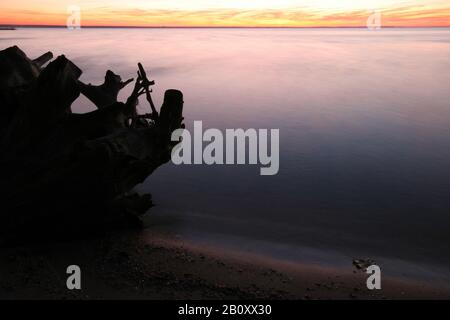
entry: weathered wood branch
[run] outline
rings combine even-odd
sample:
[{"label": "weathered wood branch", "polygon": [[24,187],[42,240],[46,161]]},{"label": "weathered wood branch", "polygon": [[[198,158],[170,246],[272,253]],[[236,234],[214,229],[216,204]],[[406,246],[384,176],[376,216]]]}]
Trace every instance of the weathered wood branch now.
[{"label": "weathered wood branch", "polygon": [[34,65],[40,68],[48,62],[53,59],[53,53],[49,51],[50,52],[48,52],[33,60]]},{"label": "weathered wood branch", "polygon": [[104,83],[97,86],[89,84],[85,84],[79,80],[80,92],[92,101],[97,108],[103,108],[117,102],[118,94],[124,87],[133,81],[132,78],[125,81],[122,81],[121,77],[113,72],[109,70],[106,73]]}]

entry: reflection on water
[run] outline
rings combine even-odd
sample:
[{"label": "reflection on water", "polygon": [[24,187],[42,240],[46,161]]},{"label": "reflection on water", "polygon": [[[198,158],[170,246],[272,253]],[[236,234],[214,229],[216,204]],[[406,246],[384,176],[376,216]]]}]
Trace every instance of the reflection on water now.
[{"label": "reflection on water", "polygon": [[[280,173],[274,177],[260,176],[258,166],[165,166],[152,175],[140,189],[152,192],[157,205],[152,214],[169,220],[186,233],[205,240],[210,234],[248,239],[240,243],[265,242],[291,249],[285,256],[295,256],[295,249],[304,246],[339,252],[349,256],[359,254],[439,265],[448,270],[450,266],[450,256],[441,254],[450,250],[450,100],[450,29],[385,29],[375,32],[362,29],[277,30],[273,29],[89,29],[78,31],[46,29],[25,29],[0,33],[1,47],[17,44],[33,57],[51,49],[56,54],[64,53],[84,70],[82,78],[85,82],[99,83],[109,67],[126,78],[134,75],[137,61],[143,62],[157,82],[155,99],[160,104],[164,89],[177,88],[184,92],[186,123],[190,129],[194,120],[203,120],[204,127],[227,128],[280,128]],[[92,109],[86,99],[80,98],[75,107],[79,113]],[[129,94],[130,87],[122,93],[122,98]],[[270,251],[268,244],[259,250]],[[140,111],[146,111],[143,102]]]}]

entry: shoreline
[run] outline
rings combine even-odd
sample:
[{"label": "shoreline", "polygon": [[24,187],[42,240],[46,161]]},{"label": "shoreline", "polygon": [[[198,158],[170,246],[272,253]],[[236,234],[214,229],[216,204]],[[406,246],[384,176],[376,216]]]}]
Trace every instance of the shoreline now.
[{"label": "shoreline", "polygon": [[[332,299],[450,299],[450,288],[436,284],[429,284],[417,281],[406,281],[388,277],[382,278],[382,290],[369,291],[365,286],[367,276],[362,270],[358,271],[350,265],[348,269],[326,268],[313,265],[276,262],[257,256],[235,254],[231,252],[202,247],[176,238],[168,234],[148,229],[144,231],[109,232],[104,235],[56,243],[43,243],[13,248],[4,248],[0,254],[0,273],[7,276],[0,278],[0,299],[119,299],[186,300],[211,299],[216,300],[229,299],[272,300],[287,299],[291,300]],[[80,265],[82,273],[82,290],[66,290],[66,267],[72,264]]]}]

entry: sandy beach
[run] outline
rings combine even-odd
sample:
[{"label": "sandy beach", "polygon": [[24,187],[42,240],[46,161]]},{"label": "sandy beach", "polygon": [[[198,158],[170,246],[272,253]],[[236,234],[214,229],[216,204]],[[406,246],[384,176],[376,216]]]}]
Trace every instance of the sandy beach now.
[{"label": "sandy beach", "polygon": [[[261,257],[241,254],[197,246],[166,233],[156,232],[145,231],[110,232],[84,239],[47,243],[37,243],[15,247],[3,248],[0,254],[0,299],[201,299],[297,299],[450,299],[450,289],[447,287],[383,277],[382,290],[369,291],[365,286],[367,274],[353,267],[350,260],[348,269],[331,269],[312,265],[290,264]],[[80,265],[82,275],[82,290],[71,290],[66,289],[66,267],[72,264]]]}]

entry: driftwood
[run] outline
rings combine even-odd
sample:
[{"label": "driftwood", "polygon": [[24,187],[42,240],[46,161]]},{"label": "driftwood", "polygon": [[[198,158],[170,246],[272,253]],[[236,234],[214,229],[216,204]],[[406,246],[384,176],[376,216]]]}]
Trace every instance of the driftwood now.
[{"label": "driftwood", "polygon": [[[17,46],[0,51],[0,166],[0,186],[1,190],[0,231],[6,233],[30,226],[44,225],[51,228],[59,228],[78,225],[90,225],[106,221],[134,217],[145,213],[152,205],[150,195],[138,195],[132,191],[135,186],[145,180],[156,168],[169,161],[174,144],[170,138],[172,131],[182,126],[183,95],[179,90],[166,90],[160,114],[138,115],[136,111],[139,95],[146,94],[149,99],[151,83],[140,70],[132,93],[125,103],[117,101],[118,92],[134,79],[122,82],[121,77],[107,70],[104,84],[98,86],[86,85],[78,80],[82,72],[79,68],[64,56],[60,56],[42,68],[53,56],[49,52],[34,60],[29,59]],[[71,106],[80,94],[84,94],[97,106],[97,110],[84,114],[72,114]]]}]

